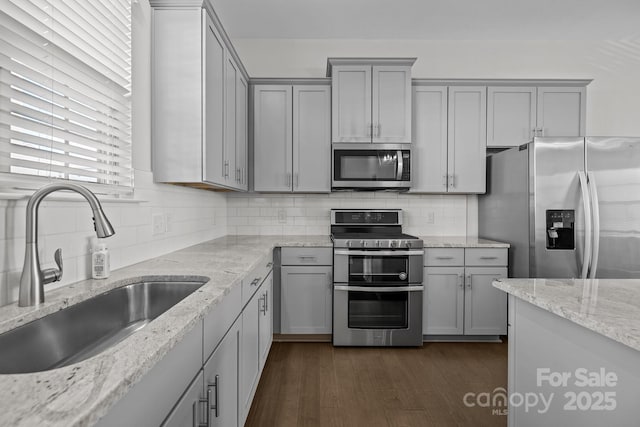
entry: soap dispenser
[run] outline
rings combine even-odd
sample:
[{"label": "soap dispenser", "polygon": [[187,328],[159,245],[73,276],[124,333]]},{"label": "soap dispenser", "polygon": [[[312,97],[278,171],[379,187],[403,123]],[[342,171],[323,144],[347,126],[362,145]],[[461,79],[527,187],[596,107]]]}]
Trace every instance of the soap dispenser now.
[{"label": "soap dispenser", "polygon": [[104,279],[109,277],[110,271],[110,258],[108,249],[106,243],[98,240],[94,247],[93,246],[91,261],[92,259],[92,279]]}]

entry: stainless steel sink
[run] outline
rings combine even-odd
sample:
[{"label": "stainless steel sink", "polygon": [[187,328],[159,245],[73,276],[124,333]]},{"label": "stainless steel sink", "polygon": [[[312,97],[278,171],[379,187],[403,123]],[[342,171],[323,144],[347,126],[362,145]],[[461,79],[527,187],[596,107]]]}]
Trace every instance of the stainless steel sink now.
[{"label": "stainless steel sink", "polygon": [[203,285],[204,281],[146,281],[135,283],[114,289],[4,333],[0,335],[0,374],[12,374],[44,371],[72,364],[94,356],[119,342],[144,327],[153,320]]}]

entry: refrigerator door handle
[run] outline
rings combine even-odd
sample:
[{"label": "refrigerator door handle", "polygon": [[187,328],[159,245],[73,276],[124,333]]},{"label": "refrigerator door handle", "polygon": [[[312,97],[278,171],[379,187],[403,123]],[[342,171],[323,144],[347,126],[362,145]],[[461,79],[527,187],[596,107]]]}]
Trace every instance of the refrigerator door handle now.
[{"label": "refrigerator door handle", "polygon": [[591,204],[593,216],[592,220],[593,228],[593,245],[590,270],[589,275],[590,278],[595,278],[598,264],[600,231],[599,207],[599,203],[596,182],[593,172],[588,172],[587,175],[591,200]]},{"label": "refrigerator door handle", "polygon": [[592,238],[591,236],[592,228],[591,209],[587,177],[584,171],[578,171],[580,185],[582,196],[585,220],[585,236],[583,260],[581,275],[581,279],[586,279],[589,270],[592,251]]}]

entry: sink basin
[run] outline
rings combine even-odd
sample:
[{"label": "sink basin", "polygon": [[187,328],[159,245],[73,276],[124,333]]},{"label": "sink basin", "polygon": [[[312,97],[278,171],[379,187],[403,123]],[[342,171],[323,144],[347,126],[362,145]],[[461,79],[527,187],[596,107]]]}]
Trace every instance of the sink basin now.
[{"label": "sink basin", "polygon": [[119,342],[144,327],[153,320],[203,285],[204,281],[142,281],[114,289],[4,333],[0,335],[0,374],[12,374],[44,371],[76,363],[96,355]]}]

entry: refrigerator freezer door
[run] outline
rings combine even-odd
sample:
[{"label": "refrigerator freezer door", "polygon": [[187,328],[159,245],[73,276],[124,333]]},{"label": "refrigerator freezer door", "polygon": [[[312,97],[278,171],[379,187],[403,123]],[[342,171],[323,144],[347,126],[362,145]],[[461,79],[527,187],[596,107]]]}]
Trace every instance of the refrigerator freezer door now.
[{"label": "refrigerator freezer door", "polygon": [[599,202],[595,214],[599,216],[599,241],[594,243],[594,249],[598,249],[598,261],[595,278],[640,278],[640,138],[601,138],[587,137],[586,142],[586,162],[591,184],[595,187],[596,195]]},{"label": "refrigerator freezer door", "polygon": [[[580,186],[579,173],[584,172],[584,138],[535,138],[533,145],[533,158],[530,167],[530,193],[532,198],[530,207],[532,219],[530,226],[530,240],[532,247],[530,251],[530,276],[542,278],[570,278],[581,277],[585,250],[585,213],[582,190]],[[565,233],[573,227],[575,248],[568,249],[564,247],[555,248],[548,241],[561,229]],[[547,225],[548,211],[566,211],[565,221],[558,220],[558,224]],[[572,219],[576,222],[567,224],[566,218]]]}]

